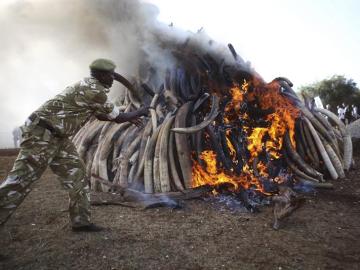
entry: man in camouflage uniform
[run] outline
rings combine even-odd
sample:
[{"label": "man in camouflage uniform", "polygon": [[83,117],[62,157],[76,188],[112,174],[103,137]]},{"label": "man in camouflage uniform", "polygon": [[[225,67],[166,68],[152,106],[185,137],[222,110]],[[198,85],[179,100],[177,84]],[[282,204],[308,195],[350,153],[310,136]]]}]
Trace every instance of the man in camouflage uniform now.
[{"label": "man in camouflage uniform", "polygon": [[107,94],[114,80],[119,76],[114,70],[116,66],[112,61],[104,59],[96,59],[90,66],[91,76],[67,88],[54,98],[46,102],[27,119],[25,125],[21,127],[23,135],[20,152],[7,178],[0,185],[0,225],[5,223],[31,190],[30,187],[32,183],[40,178],[48,165],[59,178],[63,186],[69,193],[69,209],[72,228],[75,231],[98,231],[102,228],[90,222],[90,201],[88,181],[85,177],[85,164],[80,158],[73,143],[69,138],[75,134],[94,114],[99,120],[113,121],[120,123],[127,121],[138,123],[139,117],[147,114],[147,107],[131,113],[120,113],[115,105],[108,101]]}]

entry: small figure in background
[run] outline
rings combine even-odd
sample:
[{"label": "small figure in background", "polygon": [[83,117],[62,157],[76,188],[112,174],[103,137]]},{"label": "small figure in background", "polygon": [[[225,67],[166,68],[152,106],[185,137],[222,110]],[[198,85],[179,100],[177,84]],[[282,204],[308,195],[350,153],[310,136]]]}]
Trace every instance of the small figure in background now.
[{"label": "small figure in background", "polygon": [[353,105],[352,110],[352,116],[354,121],[356,121],[359,117],[358,113],[358,109],[356,105]]},{"label": "small figure in background", "polygon": [[352,116],[352,105],[347,105],[345,108],[345,124],[347,125],[351,123],[353,121]]},{"label": "small figure in background", "polygon": [[[325,107],[326,110],[331,111],[332,111],[331,108],[330,104],[326,104]],[[327,118],[329,117],[325,116],[326,119],[329,119]]]},{"label": "small figure in background", "polygon": [[337,111],[339,119],[345,124],[345,107],[339,106],[337,106]]},{"label": "small figure in background", "polygon": [[13,137],[14,147],[17,148],[19,147],[22,141],[22,132],[20,128],[21,127],[15,127],[12,132]]}]

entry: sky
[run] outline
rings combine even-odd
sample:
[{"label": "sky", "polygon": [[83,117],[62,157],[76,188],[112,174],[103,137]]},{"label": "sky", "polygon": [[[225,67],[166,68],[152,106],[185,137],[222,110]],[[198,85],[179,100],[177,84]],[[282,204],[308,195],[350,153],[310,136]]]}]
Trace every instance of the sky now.
[{"label": "sky", "polygon": [[217,1],[195,0],[150,0],[161,9],[158,19],[167,23],[173,22],[175,26],[194,31],[203,27],[207,33],[217,41],[227,43],[232,43],[238,52],[245,60],[250,61],[259,74],[268,82],[278,76],[288,77],[294,84],[295,88],[315,82],[336,74],[343,75],[354,80],[360,85],[360,1],[354,0],[247,0],[225,0]]},{"label": "sky", "polygon": [[[231,43],[244,60],[249,61],[258,73],[267,81],[279,76],[287,77],[293,82],[295,89],[338,74],[352,79],[360,85],[360,15],[360,1],[350,0],[223,0],[219,1],[199,0],[145,0],[158,7],[158,20],[167,24],[173,23],[175,27],[188,31],[195,32],[201,28],[215,41],[226,44]],[[98,43],[89,46],[94,33],[105,34],[103,29],[76,28],[68,27],[68,22],[85,20],[83,24],[92,25],[94,18],[72,16],[73,8],[61,4],[64,0],[0,0],[0,34],[2,38],[0,45],[0,85],[0,147],[12,147],[11,131],[14,127],[22,124],[27,116],[40,105],[70,84],[82,78],[88,71],[81,66],[101,54],[98,52],[110,47],[108,56],[118,54],[117,61],[130,65],[136,56],[130,53],[122,54],[119,48],[136,42],[130,31],[125,35],[116,35],[116,29],[107,30],[108,42],[117,41],[113,45]],[[83,0],[67,1],[75,7],[77,14],[81,13]],[[17,10],[16,20],[9,12],[9,7]],[[42,8],[33,11],[32,6],[43,4]],[[107,26],[102,22],[95,22],[97,26]],[[124,69],[126,75],[132,72]]]}]

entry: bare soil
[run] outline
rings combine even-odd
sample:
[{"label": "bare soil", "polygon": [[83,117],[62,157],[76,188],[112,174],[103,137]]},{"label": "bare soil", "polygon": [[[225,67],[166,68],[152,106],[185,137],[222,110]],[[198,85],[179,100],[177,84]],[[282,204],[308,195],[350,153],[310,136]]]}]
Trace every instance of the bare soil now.
[{"label": "bare soil", "polygon": [[[0,269],[88,269],[240,269],[360,269],[360,172],[358,168],[349,173],[347,178],[334,182],[335,190],[320,190],[313,194],[307,195],[305,204],[284,222],[282,228],[277,231],[272,229],[273,216],[271,207],[262,207],[261,212],[256,214],[233,212],[203,200],[187,201],[183,209],[175,210],[160,208],[145,210],[116,206],[92,207],[93,221],[107,229],[98,233],[75,233],[70,230],[67,209],[67,194],[61,188],[54,175],[48,170],[38,182],[34,184],[33,190],[9,221],[0,230]],[[2,180],[11,168],[15,155],[0,154],[0,176]],[[356,157],[356,162],[360,165],[360,158]]]}]

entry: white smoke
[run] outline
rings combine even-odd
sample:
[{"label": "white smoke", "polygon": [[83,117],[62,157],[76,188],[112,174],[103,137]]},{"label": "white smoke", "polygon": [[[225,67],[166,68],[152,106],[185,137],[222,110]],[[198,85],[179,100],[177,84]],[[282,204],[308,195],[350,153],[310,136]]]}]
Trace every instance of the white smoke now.
[{"label": "white smoke", "polygon": [[[156,18],[158,11],[155,6],[134,0],[108,0],[104,1],[96,0],[59,0],[55,1],[35,0],[25,0],[1,6],[0,15],[0,33],[2,38],[0,56],[0,88],[0,147],[11,146],[11,131],[14,127],[22,124],[28,115],[45,101],[58,93],[68,85],[73,83],[88,75],[88,64],[96,58],[102,57],[114,59],[118,66],[117,71],[126,76],[137,76],[141,46],[151,37],[157,23]],[[113,92],[117,91],[116,87]]]},{"label": "white smoke", "polygon": [[[151,63],[159,75],[164,74],[166,68],[172,66],[174,60],[169,51],[185,43],[191,34],[191,48],[203,48],[222,53],[227,47],[211,41],[204,31],[196,34],[175,29],[157,21],[158,9],[152,4],[135,0],[59,0],[55,1],[45,0],[14,0],[14,3],[6,5],[0,10],[0,33],[2,38],[0,56],[0,89],[0,147],[11,147],[11,130],[16,126],[22,125],[26,118],[44,102],[57,94],[67,86],[87,76],[89,72],[88,67],[90,62],[97,58],[109,58],[115,61],[117,65],[117,71],[129,79],[140,76],[142,70],[149,70],[145,63]],[[120,93],[120,86],[115,84],[111,96],[115,96]],[[155,81],[153,85],[155,89],[160,82]],[[232,59],[231,55],[227,50],[228,60]]]}]

